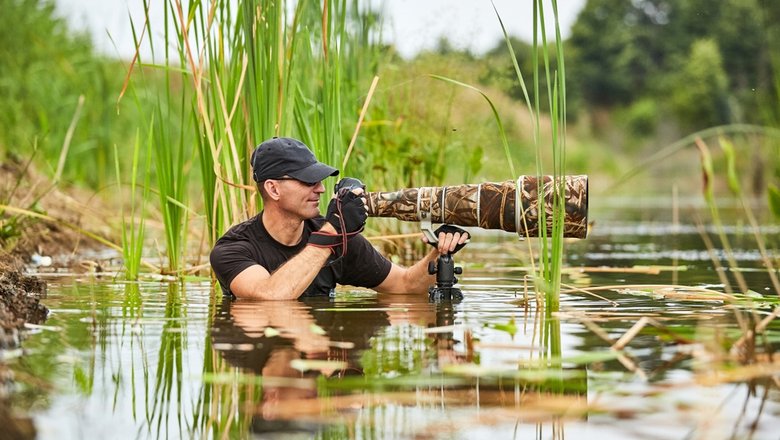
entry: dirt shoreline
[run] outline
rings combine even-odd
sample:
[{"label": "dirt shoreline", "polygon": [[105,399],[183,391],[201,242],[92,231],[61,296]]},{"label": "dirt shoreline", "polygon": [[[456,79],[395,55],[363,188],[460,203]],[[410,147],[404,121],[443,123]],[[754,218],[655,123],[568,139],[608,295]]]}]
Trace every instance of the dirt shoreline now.
[{"label": "dirt shoreline", "polygon": [[45,321],[49,309],[39,302],[46,296],[46,283],[36,277],[24,275],[20,270],[10,267],[4,267],[0,262],[0,349],[7,350],[17,347],[20,342],[20,331],[24,328],[25,323],[38,324]]},{"label": "dirt shoreline", "polygon": [[[0,439],[32,439],[36,437],[36,429],[29,414],[18,414],[13,411],[11,403],[14,399],[15,377],[5,362],[6,354],[15,351],[14,356],[24,356],[23,345],[26,324],[41,324],[47,319],[48,310],[42,302],[46,297],[47,284],[37,277],[25,274],[25,268],[36,254],[43,256],[76,255],[82,251],[103,248],[94,241],[86,239],[73,229],[65,227],[59,222],[38,219],[11,211],[0,209],[0,224],[5,235],[0,236],[0,428]],[[52,186],[47,178],[38,174],[26,164],[8,157],[0,166],[0,203],[25,210],[40,212],[69,224],[104,233],[103,226],[84,217],[86,203],[77,200],[95,201],[88,194],[66,194]],[[58,263],[68,265],[68,261]]]},{"label": "dirt shoreline", "polygon": [[10,401],[13,397],[14,380],[13,373],[5,364],[3,360],[2,352],[17,348],[21,345],[22,333],[26,323],[37,324],[45,321],[49,310],[39,301],[46,296],[46,283],[35,277],[24,275],[19,268],[0,262],[0,424],[3,428],[0,438],[6,439],[31,439],[36,437],[36,431],[30,416],[14,413],[11,408]]}]

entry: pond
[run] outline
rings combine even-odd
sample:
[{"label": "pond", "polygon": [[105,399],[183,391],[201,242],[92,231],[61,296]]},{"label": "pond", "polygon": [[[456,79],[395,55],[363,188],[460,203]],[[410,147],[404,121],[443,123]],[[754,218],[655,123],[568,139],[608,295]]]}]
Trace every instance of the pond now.
[{"label": "pond", "polygon": [[[24,356],[5,355],[15,375],[15,409],[32,416],[40,438],[429,438],[433,439],[526,438],[757,438],[777,438],[780,421],[780,364],[774,354],[779,328],[770,315],[778,305],[777,296],[749,226],[734,219],[722,227],[730,247],[720,246],[714,226],[703,227],[716,246],[707,247],[693,218],[707,215],[702,209],[680,213],[634,200],[612,199],[597,207],[597,220],[588,239],[567,244],[560,313],[549,315],[535,295],[528,275],[528,244],[507,233],[477,233],[468,247],[458,255],[463,301],[432,303],[422,296],[378,296],[369,292],[341,290],[335,298],[269,303],[223,301],[207,280],[124,282],[94,275],[42,274],[50,285],[46,305],[52,310],[45,325],[33,327],[23,344]],[[769,249],[777,249],[780,228],[769,224],[760,231]],[[740,276],[749,287],[749,295],[737,295]],[[763,329],[755,338],[746,329]]]}]

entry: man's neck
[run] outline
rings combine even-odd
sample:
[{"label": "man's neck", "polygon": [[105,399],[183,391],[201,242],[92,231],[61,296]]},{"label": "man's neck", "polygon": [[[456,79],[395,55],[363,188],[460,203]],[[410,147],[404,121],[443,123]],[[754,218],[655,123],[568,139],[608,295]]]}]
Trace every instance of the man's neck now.
[{"label": "man's neck", "polygon": [[281,244],[288,246],[292,246],[298,244],[302,238],[303,230],[303,221],[298,218],[292,218],[277,211],[272,209],[264,209],[261,220],[266,230],[272,238]]}]

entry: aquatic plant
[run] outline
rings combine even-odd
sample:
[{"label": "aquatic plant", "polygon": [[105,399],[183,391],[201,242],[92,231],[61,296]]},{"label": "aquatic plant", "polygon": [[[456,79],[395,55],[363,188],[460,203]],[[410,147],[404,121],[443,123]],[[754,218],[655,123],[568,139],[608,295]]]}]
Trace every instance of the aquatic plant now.
[{"label": "aquatic plant", "polygon": [[[536,149],[536,168],[537,176],[545,175],[543,163],[545,154],[541,137],[541,121],[542,111],[539,86],[540,82],[538,61],[542,57],[547,87],[548,104],[551,128],[551,147],[555,188],[552,198],[552,232],[549,236],[545,227],[540,229],[540,237],[539,271],[534,268],[537,286],[545,293],[547,310],[551,313],[559,310],[558,297],[561,284],[561,272],[563,253],[563,230],[565,215],[565,205],[563,178],[565,174],[566,108],[565,74],[563,56],[563,41],[561,37],[558,16],[557,2],[553,0],[551,4],[554,16],[556,37],[555,44],[551,49],[547,42],[543,1],[539,0],[534,2],[534,41],[533,48],[534,70],[533,84],[534,88],[534,103],[529,97],[525,80],[519,68],[510,39],[498,10],[493,6],[501,26],[526,103],[533,120],[534,132],[533,136]],[[517,177],[509,144],[501,118],[492,100],[480,89],[456,80],[438,75],[430,76],[478,92],[490,106],[500,134],[511,178]],[[545,197],[538,197],[539,224],[547,224],[547,213],[544,207]],[[550,51],[554,48],[558,65],[555,71],[551,70]],[[542,179],[539,179],[538,193],[543,194]]]},{"label": "aquatic plant", "polygon": [[[152,58],[147,65],[139,49],[144,43],[144,36],[161,32],[151,26],[150,20],[145,20],[140,36],[132,20],[131,26],[136,53],[129,66],[124,86],[119,96],[117,106],[121,102],[126,92],[130,92],[135,106],[139,114],[152,115],[146,135],[150,143],[157,187],[157,192],[164,231],[167,259],[167,272],[177,272],[183,262],[187,233],[188,212],[187,203],[189,187],[189,172],[193,162],[188,147],[192,142],[187,134],[187,121],[190,117],[187,92],[178,86],[187,76],[174,66],[182,61],[181,57],[177,60],[170,52],[169,45],[165,45],[161,64],[156,64],[155,43],[150,35],[146,39]],[[144,72],[144,67],[161,73],[163,85],[159,93],[148,94],[158,78]],[[168,41],[172,26],[176,25],[166,12],[161,35]],[[144,9],[148,18],[149,2],[144,1]],[[172,6],[166,1],[163,8],[167,12]]]},{"label": "aquatic plant", "polygon": [[[133,153],[131,172],[129,207],[130,211],[128,219],[125,212],[125,204],[120,204],[122,249],[125,271],[125,278],[129,280],[138,280],[143,253],[145,233],[145,213],[146,203],[149,197],[151,149],[152,145],[152,136],[148,136],[146,144],[146,163],[143,169],[144,180],[140,197],[138,198],[137,180],[139,172],[140,133],[137,133]],[[119,156],[115,146],[114,152],[117,183],[121,191],[122,186]]]},{"label": "aquatic plant", "polygon": [[[377,22],[370,11],[361,11],[356,1],[297,2],[292,8],[288,1],[195,2],[186,8],[180,0],[164,3],[164,39],[173,43],[177,57],[169,56],[166,46],[163,69],[166,75],[179,72],[184,93],[171,94],[171,81],[166,79],[167,93],[156,105],[159,125],[155,130],[163,153],[156,158],[170,259],[175,266],[181,244],[169,229],[181,231],[185,214],[175,206],[184,204],[186,177],[182,170],[188,167],[185,128],[191,120],[195,133],[192,142],[197,153],[208,240],[211,244],[227,228],[257,212],[259,202],[251,179],[249,156],[255,145],[271,136],[295,136],[308,143],[321,160],[335,164],[342,162],[346,144],[345,127],[349,126],[354,103],[363,92],[362,83],[369,74],[378,49],[373,33]],[[147,21],[136,44],[145,36],[153,34]],[[172,128],[166,123],[173,114],[177,118]],[[181,113],[166,113],[172,107],[181,107]],[[133,65],[137,68],[144,66],[137,57]],[[145,2],[145,13],[150,13],[151,3]],[[170,66],[176,60],[182,69]]]},{"label": "aquatic plant", "polygon": [[[521,90],[533,122],[533,138],[536,150],[536,175],[540,177],[545,174],[544,160],[546,139],[542,139],[542,96],[540,72],[543,68],[545,84],[551,137],[549,141],[552,163],[552,174],[555,188],[550,196],[552,200],[552,227],[550,235],[545,228],[540,228],[538,261],[539,267],[533,266],[536,287],[538,291],[544,292],[545,300],[544,306],[545,314],[540,343],[547,348],[552,363],[561,356],[560,325],[552,315],[560,309],[559,300],[563,260],[563,231],[565,215],[565,188],[563,181],[565,174],[566,122],[566,94],[564,53],[559,21],[557,1],[551,0],[549,7],[552,9],[555,35],[554,45],[549,45],[547,39],[547,22],[545,16],[545,6],[543,0],[534,0],[533,5],[532,81],[533,101],[529,95],[526,81],[520,70],[511,41],[498,11],[494,6]],[[545,197],[538,197],[539,224],[547,224],[548,214],[544,208]],[[550,53],[554,49],[557,66],[553,69]],[[538,193],[544,194],[540,178]],[[529,242],[529,255],[533,253]]]}]

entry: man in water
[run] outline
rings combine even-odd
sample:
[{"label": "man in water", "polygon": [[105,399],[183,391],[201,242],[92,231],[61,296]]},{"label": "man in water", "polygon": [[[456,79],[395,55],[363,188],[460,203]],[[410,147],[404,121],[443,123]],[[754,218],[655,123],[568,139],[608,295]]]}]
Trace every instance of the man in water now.
[{"label": "man in water", "polygon": [[429,286],[435,284],[435,277],[428,274],[427,265],[441,254],[453,253],[461,248],[469,238],[468,233],[457,228],[439,233],[437,247],[410,268],[396,265],[383,256],[360,234],[365,224],[367,212],[362,188],[339,190],[331,201],[324,218],[319,211],[319,199],[325,188],[322,182],[325,178],[338,175],[338,170],[318,161],[306,145],[292,138],[274,138],[259,144],[252,156],[253,177],[263,200],[264,209],[259,215],[231,228],[217,242],[210,256],[211,264],[224,293],[240,298],[275,300],[295,299],[301,296],[332,295],[337,284],[371,288],[381,293],[427,293]]}]

